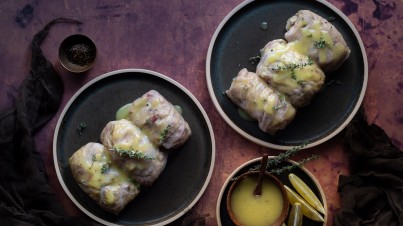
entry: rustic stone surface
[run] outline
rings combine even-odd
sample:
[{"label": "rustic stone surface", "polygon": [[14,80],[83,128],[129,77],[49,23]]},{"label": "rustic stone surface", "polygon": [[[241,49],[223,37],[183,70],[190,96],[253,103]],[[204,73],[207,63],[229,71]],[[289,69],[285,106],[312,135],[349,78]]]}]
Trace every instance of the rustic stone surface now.
[{"label": "rustic stone surface", "polygon": [[[206,110],[214,128],[217,149],[216,164],[210,184],[201,199],[191,211],[206,216],[206,225],[216,225],[215,208],[218,195],[222,185],[230,173],[242,163],[266,153],[274,156],[280,152],[261,147],[248,141],[239,135],[226,124],[215,109],[208,94],[205,76],[205,61],[210,40],[219,23],[242,0],[222,1],[209,0],[201,1],[139,1],[121,0],[99,1],[39,1],[35,0],[17,1],[6,0],[0,3],[0,67],[2,71],[0,78],[0,107],[4,108],[12,105],[18,92],[19,85],[28,73],[30,65],[30,43],[32,36],[50,20],[61,16],[81,20],[85,24],[78,26],[67,24],[55,25],[43,45],[44,54],[54,65],[65,83],[64,105],[80,87],[92,79],[106,72],[126,68],[143,68],[157,71],[174,79],[192,92]],[[356,0],[330,0],[330,2],[346,14],[359,31],[367,52],[369,68],[369,78],[367,90],[363,105],[367,113],[369,122],[381,126],[397,146],[403,149],[403,80],[402,47],[400,43],[403,39],[401,24],[403,5],[401,0],[374,0],[370,1]],[[329,208],[329,218],[328,225],[332,225],[332,217],[340,207],[340,199],[337,190],[338,174],[349,174],[348,152],[342,144],[342,134],[327,142],[309,150],[309,152],[321,154],[321,159],[309,162],[306,166],[317,178],[322,185],[326,195]],[[75,33],[80,33],[90,36],[95,42],[98,48],[98,58],[95,66],[86,74],[78,76],[65,71],[58,61],[57,54],[58,47],[64,38]],[[50,183],[67,212],[72,215],[82,214],[66,196],[57,179],[53,163],[52,148],[53,134],[56,123],[62,109],[60,109],[58,115],[43,129],[36,135],[37,145],[46,163]],[[303,158],[308,153],[300,153],[295,159]],[[226,156],[232,156],[229,162]]]}]

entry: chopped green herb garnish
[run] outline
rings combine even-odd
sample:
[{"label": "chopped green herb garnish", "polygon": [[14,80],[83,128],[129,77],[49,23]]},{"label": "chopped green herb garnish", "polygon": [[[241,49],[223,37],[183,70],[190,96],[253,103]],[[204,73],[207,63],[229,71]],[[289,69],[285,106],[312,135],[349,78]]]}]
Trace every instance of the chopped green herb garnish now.
[{"label": "chopped green herb garnish", "polygon": [[101,174],[102,174],[106,173],[109,169],[109,165],[111,164],[108,163],[103,163],[101,167]]},{"label": "chopped green herb garnish", "polygon": [[295,70],[292,70],[291,73],[291,78],[295,80],[297,79],[296,75]]},{"label": "chopped green herb garnish", "polygon": [[313,36],[311,33],[306,36],[309,38],[313,37]]},{"label": "chopped green herb garnish", "polygon": [[96,156],[94,153],[91,158],[92,162],[91,166],[89,167],[91,168],[96,160]]},{"label": "chopped green herb garnish", "polygon": [[313,61],[311,57],[312,56],[308,56],[308,60],[307,65],[313,65],[314,62]]},{"label": "chopped green herb garnish", "polygon": [[110,149],[110,150],[115,152],[121,156],[121,157],[126,156],[130,158],[143,159],[151,160],[155,159],[155,157],[151,157],[138,150],[129,149],[131,150],[129,150],[117,148],[112,148],[114,149]]},{"label": "chopped green herb garnish", "polygon": [[304,80],[298,80],[297,83],[299,86],[304,86],[308,83]]},{"label": "chopped green herb garnish", "polygon": [[249,63],[253,65],[257,64],[257,62],[258,64],[261,58],[261,56],[253,56],[255,57],[250,57],[249,59]]},{"label": "chopped green herb garnish", "polygon": [[[302,80],[297,80],[297,76],[295,70],[297,69],[301,69],[307,66],[313,65],[314,63],[311,57],[308,57],[308,61],[300,64],[291,63],[289,64],[285,64],[284,66],[278,65],[277,68],[271,70],[280,70],[291,71],[291,77],[292,79],[297,81],[298,85],[302,86],[306,84],[306,82]],[[276,109],[277,110],[280,108]]]},{"label": "chopped green herb garnish", "polygon": [[83,131],[87,126],[84,122],[82,122],[78,125],[77,130],[79,135],[81,136]]},{"label": "chopped green herb garnish", "polygon": [[329,45],[322,37],[321,37],[319,41],[316,41],[313,43],[315,48],[318,49],[322,49],[330,46]]},{"label": "chopped green herb garnish", "polygon": [[169,130],[171,126],[172,125],[168,125],[160,134],[160,144],[164,142],[168,137]]},{"label": "chopped green herb garnish", "polygon": [[141,186],[141,184],[137,181],[131,178],[128,178],[129,182],[136,186],[136,187],[140,188]]},{"label": "chopped green herb garnish", "polygon": [[287,104],[286,99],[284,95],[279,94],[279,102],[278,100],[277,105],[273,106],[273,109],[277,111],[283,107]]}]

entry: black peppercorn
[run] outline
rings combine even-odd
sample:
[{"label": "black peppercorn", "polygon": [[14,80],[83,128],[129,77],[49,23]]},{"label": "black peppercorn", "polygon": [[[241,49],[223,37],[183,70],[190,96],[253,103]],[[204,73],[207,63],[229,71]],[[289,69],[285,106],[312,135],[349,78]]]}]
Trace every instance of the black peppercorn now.
[{"label": "black peppercorn", "polygon": [[85,44],[81,43],[77,44],[75,44],[66,49],[66,57],[69,62],[82,66],[92,63],[95,57],[95,49]]}]

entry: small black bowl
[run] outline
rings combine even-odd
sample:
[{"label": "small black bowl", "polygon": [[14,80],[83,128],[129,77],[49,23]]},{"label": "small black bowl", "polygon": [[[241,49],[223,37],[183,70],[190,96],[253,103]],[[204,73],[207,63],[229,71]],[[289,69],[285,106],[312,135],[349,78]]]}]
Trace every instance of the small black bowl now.
[{"label": "small black bowl", "polygon": [[60,61],[64,68],[71,72],[75,73],[79,73],[84,72],[90,69],[94,64],[96,59],[97,53],[97,49],[94,42],[88,37],[84,35],[80,34],[76,34],[70,36],[63,40],[59,48],[59,57]]}]

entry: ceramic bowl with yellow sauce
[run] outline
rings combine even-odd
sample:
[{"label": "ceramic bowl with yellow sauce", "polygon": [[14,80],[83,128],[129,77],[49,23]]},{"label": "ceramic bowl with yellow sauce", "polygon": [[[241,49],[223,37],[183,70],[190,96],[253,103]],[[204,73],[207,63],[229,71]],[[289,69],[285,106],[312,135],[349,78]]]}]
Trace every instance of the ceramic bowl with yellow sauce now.
[{"label": "ceramic bowl with yellow sauce", "polygon": [[232,221],[239,226],[265,226],[269,225],[274,226],[279,226],[284,222],[288,214],[289,206],[289,202],[286,191],[283,184],[275,177],[268,173],[264,174],[261,191],[261,195],[255,195],[254,192],[258,179],[259,173],[258,171],[252,171],[243,174],[234,181],[230,187],[227,197],[227,210]]},{"label": "ceramic bowl with yellow sauce", "polygon": [[[246,162],[240,166],[230,174],[224,183],[220,191],[217,202],[216,209],[216,215],[217,225],[232,226],[238,225],[231,219],[230,212],[228,209],[229,204],[228,203],[227,198],[230,192],[234,195],[234,190],[230,191],[232,186],[246,173],[250,172],[252,168],[260,165],[261,157],[259,157]],[[306,184],[318,198],[327,213],[327,204],[324,192],[320,184],[311,172],[308,171],[305,167],[301,166],[280,174],[271,174],[276,178],[284,185],[294,190],[294,189],[288,177],[290,173],[292,173],[297,176],[306,183]],[[327,214],[321,214],[323,218],[323,222],[313,220],[303,215],[303,226],[325,226],[327,223]],[[291,160],[283,161],[276,167],[281,167],[294,165],[297,163]],[[251,186],[254,190],[255,182],[253,178],[252,183],[247,181],[246,186]],[[288,216],[287,216],[284,221],[286,225],[288,223],[289,213],[291,209],[291,204],[289,204]],[[242,210],[245,212],[249,211],[256,215],[256,206],[252,210]],[[269,157],[269,160],[274,157]],[[253,185],[248,185],[249,182]],[[245,207],[245,202],[243,202],[243,203]],[[271,225],[269,223],[265,225]],[[263,190],[262,194],[264,194]]]}]

